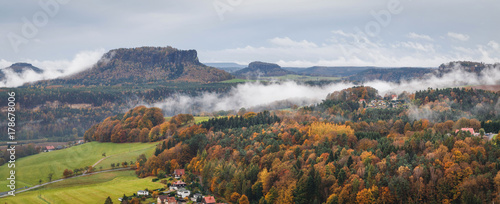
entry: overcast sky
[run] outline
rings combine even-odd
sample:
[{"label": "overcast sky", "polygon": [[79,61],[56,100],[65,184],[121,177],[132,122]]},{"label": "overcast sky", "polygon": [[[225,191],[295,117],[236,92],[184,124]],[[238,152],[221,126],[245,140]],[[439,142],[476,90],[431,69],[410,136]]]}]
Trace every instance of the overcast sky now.
[{"label": "overcast sky", "polygon": [[[283,66],[305,67],[317,65],[338,66],[417,66],[436,67],[443,63],[459,60],[481,61],[489,63],[500,62],[500,1],[496,0],[348,0],[155,0],[148,1],[48,0],[25,0],[7,1],[0,1],[0,67],[7,67],[13,62],[30,62],[42,68],[70,69],[72,64],[79,63],[88,64],[110,49],[146,46],[171,46],[181,49],[196,49],[201,62],[235,62],[243,64],[258,60],[277,63]],[[46,2],[52,3],[47,8]]]}]

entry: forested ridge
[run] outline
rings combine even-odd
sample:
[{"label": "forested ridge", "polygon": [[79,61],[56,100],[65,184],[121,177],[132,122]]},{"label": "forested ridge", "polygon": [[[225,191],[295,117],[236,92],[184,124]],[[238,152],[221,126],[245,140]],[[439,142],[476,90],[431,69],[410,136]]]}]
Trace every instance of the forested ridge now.
[{"label": "forested ridge", "polygon": [[[192,116],[183,114],[166,121],[161,120],[161,111],[155,108],[138,107],[124,114],[109,118],[95,128],[87,131],[86,135],[99,135],[107,129],[113,139],[113,132],[140,127],[149,124],[149,141],[161,140],[153,156],[136,161],[136,172],[139,177],[163,175],[172,173],[174,169],[185,168],[187,173],[183,178],[187,183],[202,181],[198,187],[224,201],[233,203],[233,195],[246,195],[251,203],[474,203],[500,202],[500,151],[498,138],[482,137],[487,132],[499,133],[500,127],[497,111],[487,120],[477,120],[473,112],[468,112],[471,119],[463,117],[456,119],[443,120],[439,117],[435,120],[412,118],[406,108],[364,108],[358,100],[381,99],[371,87],[354,87],[330,95],[322,103],[295,111],[249,112],[233,116],[214,118],[200,124],[190,124]],[[495,103],[499,93],[454,89],[433,90],[429,89],[415,94],[403,93],[399,97],[409,101],[421,108],[433,103],[445,103],[449,100],[468,98],[479,98],[470,100],[462,100],[461,105],[450,109],[462,110],[462,106],[469,107],[466,103],[475,103],[472,107],[482,103]],[[472,128],[477,135],[460,129]],[[429,91],[429,101],[423,96]]]},{"label": "forested ridge", "polygon": [[[82,86],[62,85],[58,86],[28,85],[18,88],[9,90],[16,92],[18,103],[17,113],[19,118],[18,127],[19,132],[16,138],[24,140],[47,138],[52,141],[67,141],[74,140],[75,133],[73,129],[76,129],[78,137],[82,137],[85,130],[102,121],[107,117],[115,115],[129,109],[139,103],[152,103],[163,100],[175,94],[182,94],[192,96],[205,92],[224,93],[230,90],[236,84],[214,83],[205,84],[201,83],[170,82],[168,83],[154,83],[142,85],[102,86]],[[0,133],[0,138],[7,138],[6,134],[6,125],[1,127],[5,130]],[[7,98],[0,98],[0,104],[7,104]],[[0,112],[0,116],[6,116],[6,112]]]},{"label": "forested ridge", "polygon": [[434,69],[424,68],[387,68],[385,69],[371,69],[365,70],[348,77],[350,80],[357,81],[371,81],[376,80],[396,82],[400,82],[406,80],[406,81],[414,79],[422,78],[427,74],[431,73],[435,71]]},{"label": "forested ridge", "polygon": [[[82,136],[84,131],[107,117],[115,115],[140,103],[152,103],[161,101],[175,94],[182,94],[192,96],[205,92],[224,93],[236,84],[226,84],[217,82],[233,78],[229,73],[200,63],[195,50],[180,50],[170,47],[140,47],[128,49],[124,48],[111,50],[102,57],[91,69],[66,77],[29,83],[17,88],[1,88],[0,92],[15,91],[18,103],[17,114],[22,122],[18,123],[18,140],[28,140],[46,138],[52,141],[69,141]],[[6,105],[8,101],[6,97],[0,97],[0,104]],[[12,67],[30,67],[29,63],[16,65]],[[1,131],[0,138],[7,138],[6,131]],[[6,130],[6,126],[2,126],[1,130]],[[1,117],[7,112],[0,112]]]}]

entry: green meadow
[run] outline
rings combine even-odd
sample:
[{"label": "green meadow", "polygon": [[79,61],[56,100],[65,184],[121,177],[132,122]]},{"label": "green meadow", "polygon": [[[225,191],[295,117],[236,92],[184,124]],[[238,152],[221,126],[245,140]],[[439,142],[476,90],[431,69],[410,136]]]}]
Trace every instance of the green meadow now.
[{"label": "green meadow", "polygon": [[[64,169],[74,169],[92,165],[103,158],[102,153],[106,153],[106,156],[109,156],[110,161],[102,160],[103,169],[110,168],[110,162],[135,161],[136,156],[143,153],[153,154],[156,143],[122,143],[124,144],[91,142],[61,150],[37,154],[16,160],[16,187],[19,188],[26,186],[38,185],[41,178],[43,184],[49,181],[48,174],[53,173],[52,181],[62,178]],[[0,178],[8,178],[9,169],[6,164],[0,167]],[[7,191],[7,179],[2,179],[0,182],[0,191]]]},{"label": "green meadow", "polygon": [[[211,118],[207,116],[194,116],[194,122],[191,124],[195,124],[200,123],[204,121],[207,121]],[[165,121],[169,121],[172,117],[165,117]]]},{"label": "green meadow", "polygon": [[104,203],[105,200],[109,195],[112,199],[113,203],[119,203],[118,198],[123,196],[123,194],[129,196],[135,193],[139,190],[150,189],[156,189],[164,187],[164,185],[158,182],[152,182],[152,177],[140,179],[135,175],[134,171],[129,170],[127,171],[119,171],[102,173],[86,176],[68,179],[63,181],[48,185],[36,190],[31,191],[18,194],[14,197],[1,198],[1,202],[16,204],[24,204],[28,203],[32,204],[43,203],[59,204],[70,203],[74,204],[81,203]]}]

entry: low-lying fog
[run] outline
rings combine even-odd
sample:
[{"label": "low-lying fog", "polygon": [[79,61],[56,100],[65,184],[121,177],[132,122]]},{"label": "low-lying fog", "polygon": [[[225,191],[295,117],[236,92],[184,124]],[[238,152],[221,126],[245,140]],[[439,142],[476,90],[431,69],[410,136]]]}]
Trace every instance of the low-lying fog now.
[{"label": "low-lying fog", "polygon": [[[206,92],[196,97],[178,94],[170,97],[164,101],[148,105],[162,108],[167,115],[173,115],[179,113],[189,113],[196,114],[204,112],[209,113],[222,110],[238,110],[242,108],[249,110],[256,110],[282,108],[286,108],[295,105],[299,106],[308,105],[320,102],[326,98],[327,94],[354,86],[356,84],[344,82],[336,83],[323,86],[313,86],[302,84],[295,82],[290,81],[286,82],[277,82],[265,85],[261,83],[255,82],[240,84],[235,87],[225,94],[219,94]],[[429,88],[441,88],[454,87],[468,85],[491,85],[500,84],[500,72],[499,67],[494,68],[492,67],[485,69],[479,76],[474,73],[467,72],[458,67],[454,71],[446,74],[441,77],[437,77],[434,75],[427,77],[427,79],[404,81],[400,83],[396,83],[381,81],[372,81],[364,83],[365,86],[371,86],[378,90],[380,95],[384,95],[387,93],[394,93],[398,94],[404,91],[412,92]]]}]

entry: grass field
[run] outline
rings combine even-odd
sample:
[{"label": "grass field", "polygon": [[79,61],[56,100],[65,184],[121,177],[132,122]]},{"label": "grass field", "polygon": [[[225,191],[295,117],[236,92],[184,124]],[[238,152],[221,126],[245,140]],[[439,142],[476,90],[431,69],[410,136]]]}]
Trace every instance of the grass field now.
[{"label": "grass field", "polygon": [[111,169],[111,164],[114,163],[121,163],[126,161],[128,164],[131,161],[135,162],[137,157],[142,154],[145,154],[147,158],[148,157],[154,154],[155,149],[154,146],[147,146],[146,148],[142,149],[138,149],[123,153],[109,156],[107,155],[108,157],[97,165],[94,167],[99,170],[101,166],[103,170],[106,169]]},{"label": "grass field", "polygon": [[240,83],[251,82],[255,82],[256,80],[238,79],[236,78],[234,79],[222,81],[219,83]]},{"label": "grass field", "polygon": [[[211,118],[207,116],[194,116],[194,124],[195,124],[205,121],[207,121]],[[165,121],[169,121],[172,117],[165,117]]]},{"label": "grass field", "polygon": [[[25,186],[29,187],[38,184],[40,179],[42,179],[42,183],[48,182],[48,178],[49,173],[53,173],[52,181],[61,178],[64,169],[74,169],[92,165],[99,160],[103,158],[101,153],[106,153],[106,156],[111,156],[109,161],[120,160],[122,154],[129,162],[133,155],[138,155],[142,152],[154,151],[155,143],[129,143],[121,144],[92,142],[66,149],[46,153],[42,153],[16,160],[16,187],[19,188]],[[8,177],[9,170],[6,164],[0,167],[0,178],[6,178]],[[2,179],[0,182],[0,191],[7,191],[7,179]]]},{"label": "grass field", "polygon": [[139,190],[150,189],[155,189],[164,187],[164,185],[158,182],[151,182],[151,178],[138,179],[133,171],[118,171],[116,172],[108,172],[89,176],[74,178],[51,184],[37,190],[19,194],[14,197],[1,198],[2,203],[16,204],[37,203],[93,203],[104,203],[105,200],[109,195],[112,199],[113,203],[119,203],[118,198],[124,196],[122,194],[131,195]]},{"label": "grass field", "polygon": [[209,117],[195,117],[195,121],[194,122],[195,124],[200,123],[206,121],[207,121],[211,118]]}]

